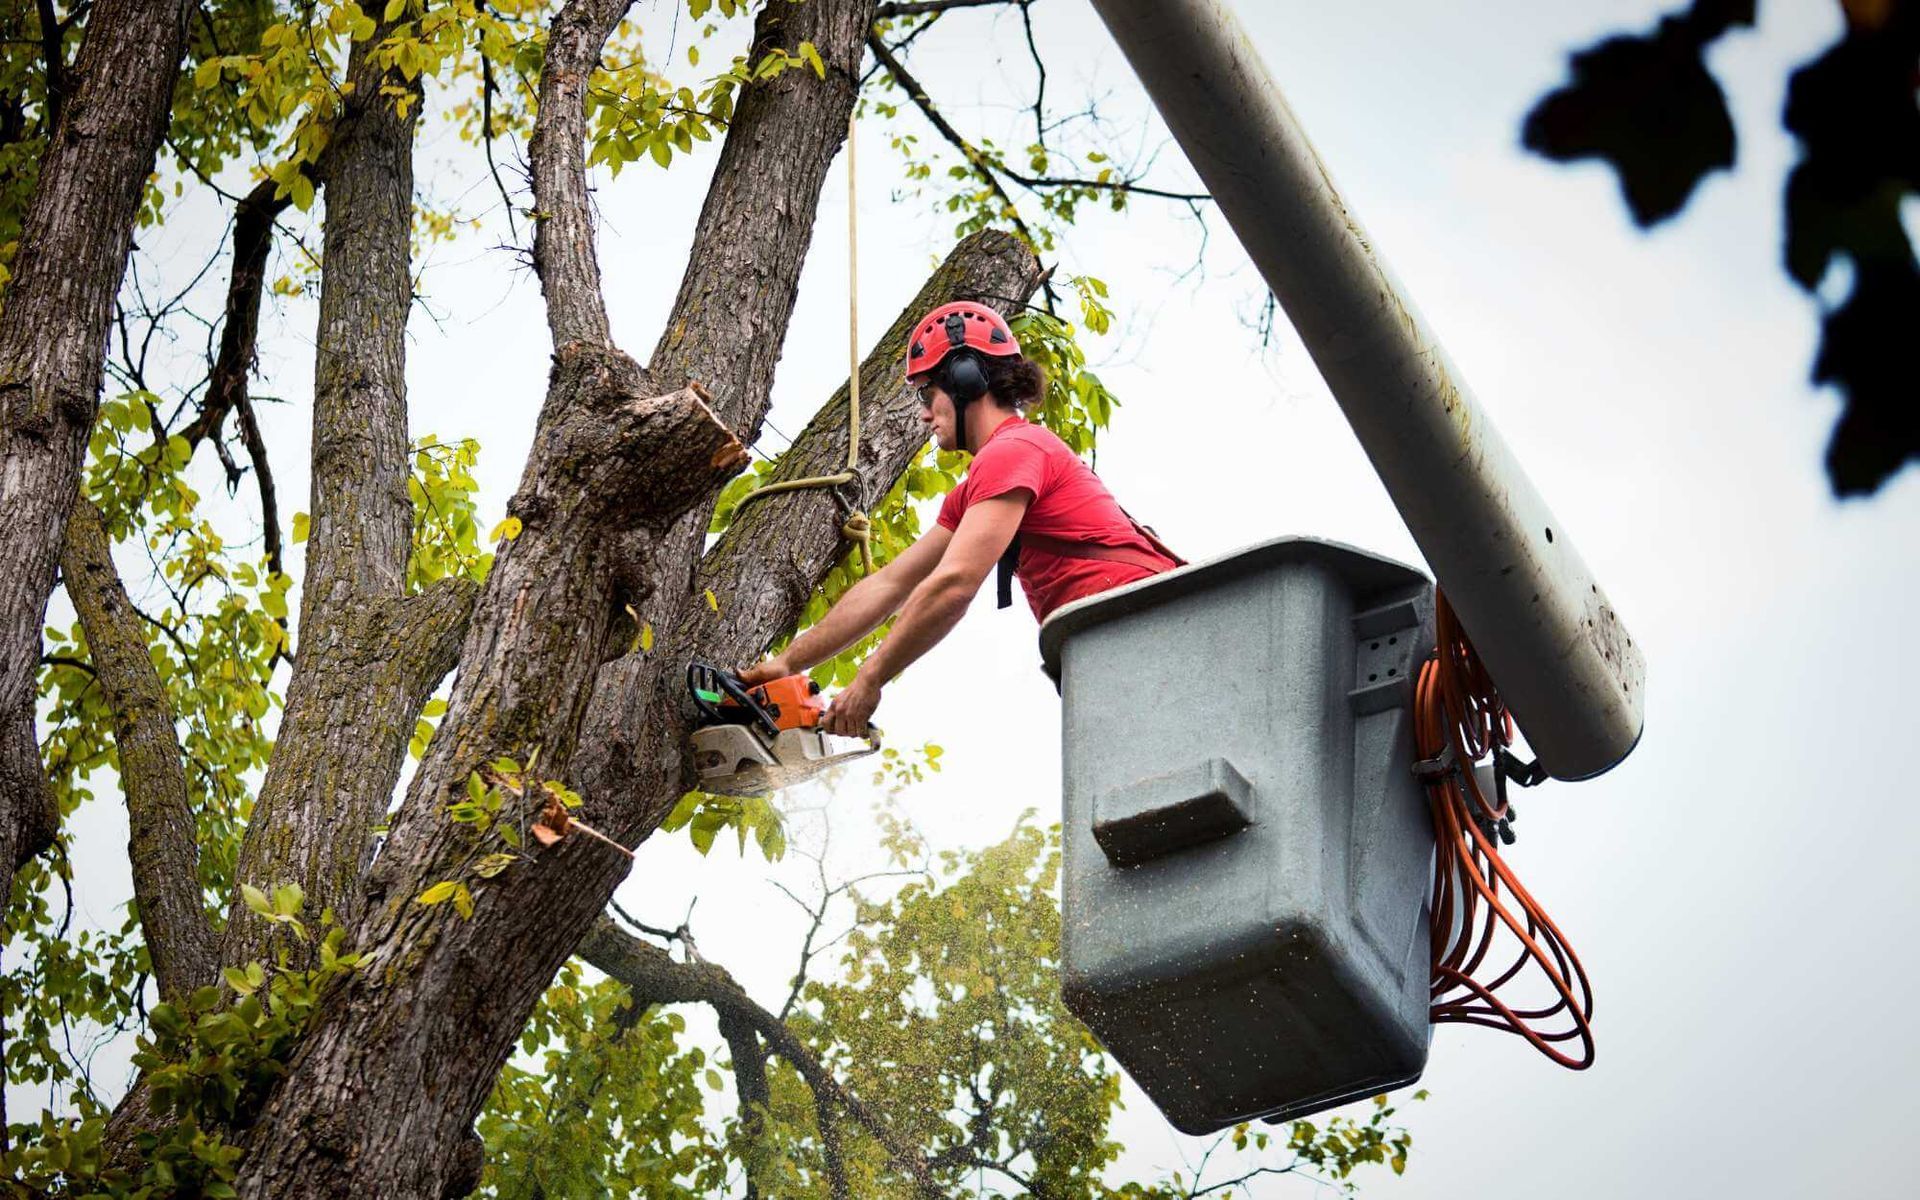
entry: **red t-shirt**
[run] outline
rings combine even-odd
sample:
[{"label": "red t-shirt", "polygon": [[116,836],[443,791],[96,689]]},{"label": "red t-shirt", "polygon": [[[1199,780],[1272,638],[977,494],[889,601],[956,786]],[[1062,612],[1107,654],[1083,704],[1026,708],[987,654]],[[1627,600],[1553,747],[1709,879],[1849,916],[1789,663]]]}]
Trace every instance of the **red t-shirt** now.
[{"label": "red t-shirt", "polygon": [[[1024,488],[1034,495],[1018,530],[1070,542],[1136,549],[1164,562],[1163,571],[1179,565],[1154,548],[1124,513],[1100,479],[1053,432],[1013,415],[1000,424],[973,458],[965,478],[944,500],[936,520],[944,528],[956,530],[965,511],[974,503]],[[1054,555],[1023,545],[1016,573],[1037,619],[1042,620],[1061,605],[1159,573],[1130,563]]]}]

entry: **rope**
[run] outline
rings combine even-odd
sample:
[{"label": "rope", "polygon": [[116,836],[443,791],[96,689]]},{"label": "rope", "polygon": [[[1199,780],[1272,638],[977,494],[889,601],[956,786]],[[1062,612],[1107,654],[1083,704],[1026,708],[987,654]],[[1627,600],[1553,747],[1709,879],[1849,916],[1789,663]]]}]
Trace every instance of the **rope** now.
[{"label": "rope", "polygon": [[[1437,653],[1422,666],[1416,691],[1415,735],[1438,844],[1432,896],[1432,1021],[1473,1024],[1516,1033],[1557,1064],[1580,1071],[1594,1061],[1592,988],[1583,968],[1561,932],[1501,858],[1495,834],[1512,839],[1506,826],[1514,815],[1501,794],[1490,798],[1481,793],[1471,765],[1491,753],[1501,755],[1512,740],[1512,722],[1496,688],[1444,597],[1436,591]],[[1539,1008],[1516,1007],[1496,994],[1531,965],[1545,978],[1555,999]],[[1483,969],[1501,927],[1519,944],[1517,955],[1488,983]],[[1577,1040],[1577,1056],[1559,1046]]]},{"label": "rope", "polygon": [[837,489],[858,479],[861,420],[857,277],[857,201],[855,149],[856,115],[850,111],[846,141],[848,173],[849,368],[849,432],[847,466],[839,473],[777,482],[750,491],[735,508],[736,515],[754,500],[787,492],[819,488],[836,488],[833,494],[847,514],[840,531],[842,537],[858,545],[863,573],[873,572],[871,517],[844,499]]}]

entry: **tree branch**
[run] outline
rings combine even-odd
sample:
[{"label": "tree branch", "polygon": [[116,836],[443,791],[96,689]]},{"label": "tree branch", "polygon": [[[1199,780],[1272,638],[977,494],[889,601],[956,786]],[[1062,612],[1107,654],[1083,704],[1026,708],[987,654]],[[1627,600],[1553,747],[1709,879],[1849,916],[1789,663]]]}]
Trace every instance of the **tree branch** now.
[{"label": "tree branch", "polygon": [[1021,0],[902,0],[902,2],[884,3],[878,5],[875,11],[875,19],[889,19],[941,13],[957,9],[1016,4]]},{"label": "tree branch", "polygon": [[227,414],[246,396],[255,351],[266,264],[271,251],[276,218],[291,204],[291,196],[275,199],[276,182],[265,179],[236,204],[232,242],[233,263],[230,275],[220,345],[198,415],[179,433],[194,447],[207,437],[219,438]]},{"label": "tree branch", "polygon": [[[771,497],[744,510],[701,562],[696,587],[722,598],[719,612],[696,610],[693,642],[698,655],[719,662],[743,662],[758,656],[774,639],[792,629],[813,589],[844,552],[840,520],[831,494],[805,489]],[[1039,286],[1043,268],[1025,244],[1003,231],[982,231],[962,240],[875,345],[860,368],[863,408],[860,486],[852,501],[862,509],[878,502],[923,449],[926,434],[917,417],[918,397],[906,387],[901,371],[913,322],[935,305],[960,297],[980,299],[1007,313],[1017,310]],[[774,480],[815,475],[844,463],[847,428],[846,389],[843,385],[816,415],[782,459]]]},{"label": "tree branch", "polygon": [[202,903],[198,876],[197,831],[171,705],[151,659],[141,621],[131,605],[112,561],[110,543],[96,506],[81,497],[69,517],[62,564],[63,580],[84,629],[96,676],[112,714],[119,776],[128,811],[130,863],[143,934],[163,1001],[175,1003],[214,978],[216,938]]},{"label": "tree branch", "polygon": [[541,77],[538,111],[529,150],[536,210],[533,261],[546,301],[549,325],[555,350],[573,341],[606,346],[612,340],[603,300],[585,173],[585,92],[591,72],[599,62],[607,40],[632,0],[573,0],[552,19]]},{"label": "tree branch", "polygon": [[851,1192],[846,1172],[839,1127],[839,1116],[832,1103],[824,1094],[815,1093],[816,1122],[822,1142],[822,1155],[829,1179],[830,1200],[850,1200]]},{"label": "tree branch", "polygon": [[869,49],[940,134],[961,153],[976,174],[1002,201],[1005,215],[1030,245],[1040,244],[1019,214],[1017,206],[1000,181],[993,162],[967,140],[932,103],[925,90],[878,35],[870,32],[866,40]]},{"label": "tree branch", "polygon": [[50,130],[22,224],[0,321],[0,461],[5,461],[6,520],[0,523],[0,895],[10,895],[14,871],[53,840],[59,818],[45,781],[35,736],[35,687],[42,626],[97,407],[115,295],[124,275],[136,216],[168,116],[174,80],[186,41],[189,0],[100,0],[91,11],[58,125]]},{"label": "tree branch", "polygon": [[728,1045],[732,1058],[732,1070],[735,1077],[746,1184],[745,1200],[760,1200],[757,1168],[764,1153],[762,1142],[766,1112],[771,1097],[766,1072],[766,1056],[761,1048],[757,1033],[749,1023],[730,1013],[719,1016],[719,1032]]},{"label": "tree branch", "polygon": [[[800,65],[750,85],[741,92],[699,219],[686,271],[648,369],[664,388],[697,379],[716,396],[716,413],[751,443],[765,414],[776,364],[792,312],[826,173],[842,145],[855,97],[862,36],[872,21],[872,0],[765,5],[756,20],[749,61],[757,63],[776,48],[796,54],[801,42],[812,42],[822,59],[825,78]],[[704,513],[691,539],[697,544],[704,528]]]},{"label": "tree branch", "polygon": [[67,75],[63,44],[66,26],[58,20],[52,0],[35,0],[44,58],[46,101],[46,128],[50,130],[57,128],[68,88]]},{"label": "tree branch", "polygon": [[[1002,176],[1030,190],[1065,187],[1150,196],[1195,204],[1212,199],[1208,193],[1188,193],[1150,187],[1129,179],[1106,180],[1028,175],[1008,167],[1004,160],[978,149],[945,118],[922,86],[877,34],[868,34],[869,48],[945,140],[961,153],[971,167],[1005,204],[1008,217],[1031,242],[1033,236],[1018,214],[1015,203],[999,181]],[[1036,121],[1040,120],[1036,101]]]},{"label": "tree branch", "polygon": [[754,1030],[766,1043],[769,1051],[783,1058],[798,1071],[816,1096],[847,1112],[881,1144],[893,1166],[909,1176],[924,1195],[940,1196],[924,1156],[859,1099],[848,1092],[786,1024],[755,1002],[726,970],[712,963],[676,963],[667,952],[628,935],[603,915],[580,944],[576,953],[590,964],[633,989],[636,1000],[656,1004],[705,1003],[724,1020],[735,1020]]},{"label": "tree branch", "polygon": [[[284,575],[283,551],[277,512],[277,492],[269,461],[267,447],[257,421],[251,398],[243,389],[236,397],[237,417],[255,477],[260,500],[265,557],[270,572]],[[275,618],[283,630],[287,629],[286,617]]]}]

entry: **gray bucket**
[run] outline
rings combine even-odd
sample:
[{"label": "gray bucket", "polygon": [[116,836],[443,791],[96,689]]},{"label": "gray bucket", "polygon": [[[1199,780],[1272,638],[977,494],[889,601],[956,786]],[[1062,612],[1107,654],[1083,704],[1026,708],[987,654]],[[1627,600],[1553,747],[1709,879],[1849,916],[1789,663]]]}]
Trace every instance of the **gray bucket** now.
[{"label": "gray bucket", "polygon": [[1428,895],[1434,838],[1423,794],[1412,774],[1412,679],[1434,639],[1431,583],[1417,570],[1337,543],[1283,537],[1076,603],[1054,613],[1040,631],[1043,663],[1062,688],[1064,792],[1063,999],[1179,1130],[1198,1135],[1254,1118],[1289,1119],[1412,1082],[1423,1071],[1430,1041]]}]

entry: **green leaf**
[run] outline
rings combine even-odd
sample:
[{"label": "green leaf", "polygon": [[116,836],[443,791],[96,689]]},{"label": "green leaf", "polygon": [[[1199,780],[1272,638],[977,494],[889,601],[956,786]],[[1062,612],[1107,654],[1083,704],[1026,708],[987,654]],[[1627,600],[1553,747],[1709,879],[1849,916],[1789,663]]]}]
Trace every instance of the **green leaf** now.
[{"label": "green leaf", "polygon": [[690,839],[697,850],[704,856],[710,851],[719,830],[720,825],[704,825],[697,823],[690,829]]},{"label": "green leaf", "polygon": [[241,884],[241,892],[244,904],[255,913],[264,916],[273,916],[272,904],[265,892],[251,884]]},{"label": "green leaf", "polygon": [[384,22],[391,23],[397,20],[404,12],[406,8],[407,0],[389,0],[384,10],[383,17]]},{"label": "green leaf", "polygon": [[249,979],[247,972],[239,968],[233,967],[226,967],[222,973],[223,977],[227,984],[236,992],[243,996],[252,994],[257,985]]}]

